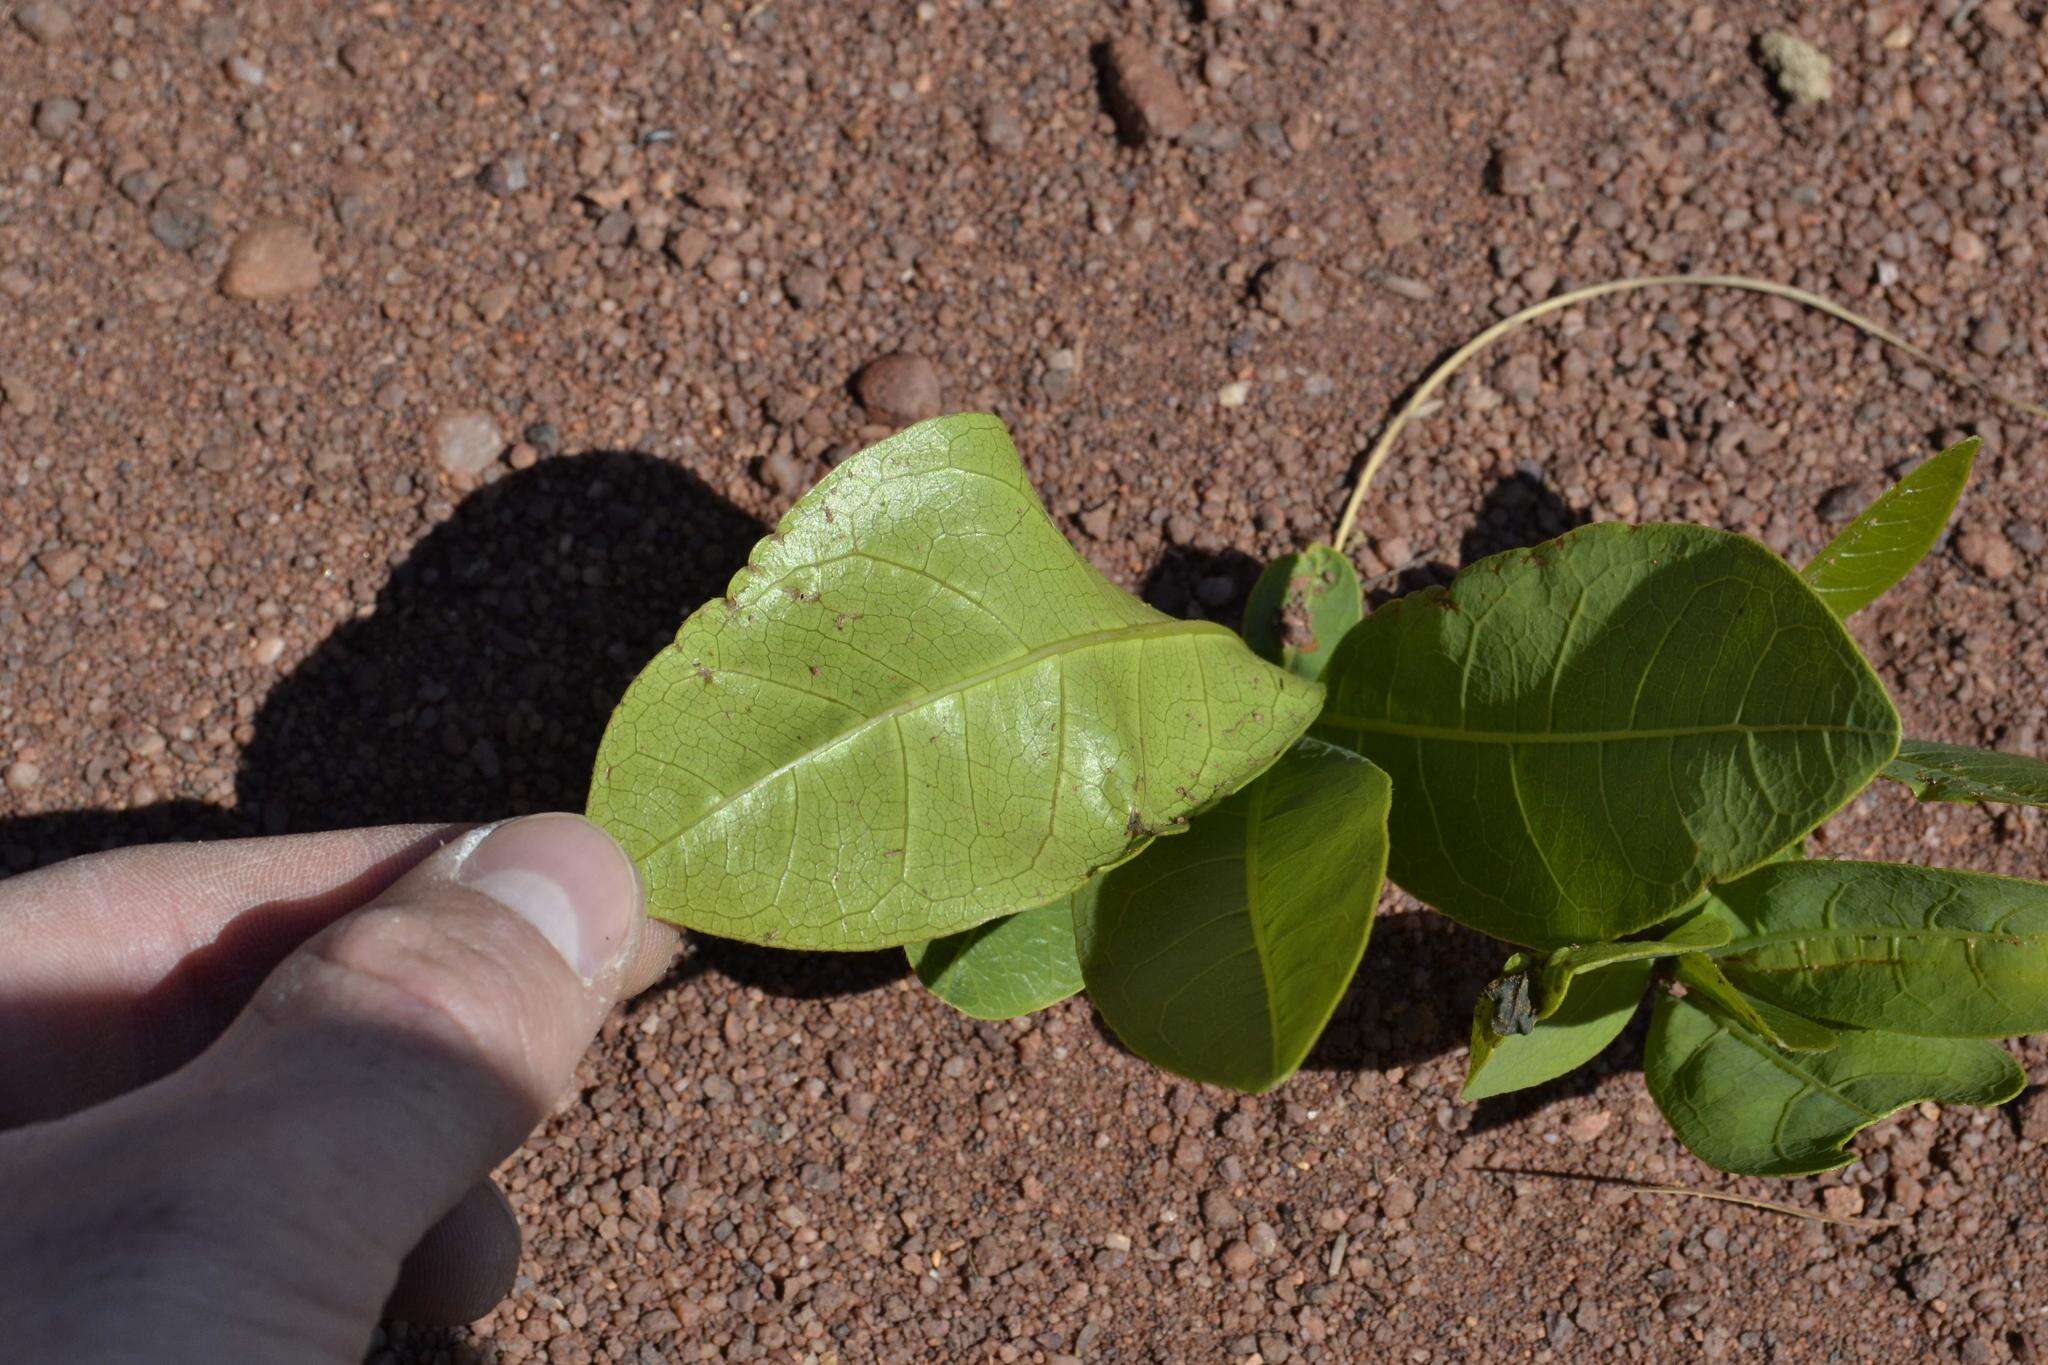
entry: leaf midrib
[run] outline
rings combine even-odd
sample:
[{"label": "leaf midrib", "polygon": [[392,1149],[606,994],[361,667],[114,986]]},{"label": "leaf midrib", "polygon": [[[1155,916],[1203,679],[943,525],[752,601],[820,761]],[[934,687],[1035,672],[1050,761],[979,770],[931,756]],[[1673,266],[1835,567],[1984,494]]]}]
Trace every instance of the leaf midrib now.
[{"label": "leaf midrib", "polygon": [[1805,734],[1828,733],[1891,739],[1891,730],[1860,726],[1813,723],[1750,725],[1734,723],[1613,730],[1505,731],[1403,722],[1325,712],[1318,718],[1317,727],[1339,727],[1361,732],[1459,742],[1505,744],[1565,744],[1689,738],[1713,735]]},{"label": "leaf midrib", "polygon": [[[719,800],[716,805],[678,825],[671,833],[655,840],[654,847],[666,847],[694,827],[705,824],[793,770],[859,737],[875,726],[894,721],[917,710],[1056,657],[1125,641],[1178,635],[1231,637],[1231,632],[1215,623],[1170,618],[1061,638],[1014,657],[989,666],[945,687],[916,693],[865,718],[822,743],[814,745]],[[710,669],[715,680],[719,668]]]}]

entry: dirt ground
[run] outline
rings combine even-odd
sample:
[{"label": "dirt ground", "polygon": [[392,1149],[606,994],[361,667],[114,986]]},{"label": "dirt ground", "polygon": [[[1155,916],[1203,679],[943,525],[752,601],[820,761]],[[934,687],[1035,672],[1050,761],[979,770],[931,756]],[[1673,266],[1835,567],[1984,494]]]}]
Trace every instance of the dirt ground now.
[{"label": "dirt ground", "polygon": [[[1003,414],[1056,516],[1103,569],[1168,610],[1232,620],[1261,560],[1330,530],[1352,464],[1394,402],[1447,350],[1498,316],[1580,282],[1689,268],[1742,271],[1822,290],[2019,393],[2048,389],[2048,5],[2039,0],[1633,6],[1493,0],[1040,0],[104,4],[1,1],[0,189],[0,869],[134,841],[579,807],[597,735],[624,683],[805,484],[883,427],[853,380],[890,352],[929,360],[943,407]],[[1475,1108],[1456,1102],[1470,1002],[1500,951],[1391,894],[1360,980],[1304,1073],[1258,1101],[1172,1081],[1123,1054],[1080,1002],[1007,1026],[968,1022],[920,992],[897,956],[784,956],[700,939],[671,979],[620,1014],[557,1115],[501,1172],[529,1236],[516,1295],[466,1332],[383,1331],[384,1359],[855,1361],[2037,1360],[2048,1347],[2048,1103],[1901,1116],[1838,1176],[1778,1184],[1721,1178],[1681,1150],[1643,1092],[1639,1026],[1586,1075]],[[1498,348],[1410,432],[1367,511],[1359,565],[1381,595],[1584,519],[1698,519],[1807,554],[1885,477],[1969,430],[1988,448],[1955,538],[1857,627],[1916,735],[2048,750],[2048,432],[1827,319],[1745,296],[1665,293],[1595,304]],[[1881,791],[1827,827],[1823,848],[2048,876],[2048,825],[2030,812],[1929,808]],[[1775,93],[1757,38],[1792,23],[1834,61],[1832,98],[1799,108]],[[1636,1191],[1604,1178],[1741,1191],[1896,1223],[1870,1232]]]}]

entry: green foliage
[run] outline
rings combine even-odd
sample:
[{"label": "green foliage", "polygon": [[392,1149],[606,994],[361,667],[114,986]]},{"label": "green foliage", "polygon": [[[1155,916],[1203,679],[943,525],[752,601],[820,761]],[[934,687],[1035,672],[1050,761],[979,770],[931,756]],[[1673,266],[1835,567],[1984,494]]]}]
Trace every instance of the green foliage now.
[{"label": "green foliage", "polygon": [[1170,619],[1116,587],[1076,554],[1041,507],[1002,424],[983,415],[919,423],[842,464],[795,504],[719,598],[696,612],[629,688],[600,745],[588,810],[642,866],[654,914],[699,931],[789,948],[868,949],[932,939],[1057,899],[1267,768],[1314,718],[1321,688],[1255,658],[1235,635],[1213,624]]},{"label": "green foliage", "polygon": [[1931,802],[2004,803],[2048,808],[2048,760],[1929,741],[1903,740],[1898,757],[1883,770],[1883,777],[1906,784],[1919,800]]},{"label": "green foliage", "polygon": [[1067,897],[1039,907],[988,922],[944,938],[906,946],[905,952],[923,984],[953,1007],[977,1019],[1000,1020],[1032,1013],[1080,992],[1083,981],[1075,946],[1075,905],[1092,900],[1099,883],[1092,882]]},{"label": "green foliage", "polygon": [[1843,619],[1870,604],[1910,572],[1939,540],[1969,479],[1981,441],[1971,436],[1924,462],[1876,500],[1837,535],[1804,570],[1804,578],[1830,610]]},{"label": "green foliage", "polygon": [[1688,1148],[1726,1171],[1790,1176],[1844,1165],[1853,1134],[1907,1103],[2002,1103],[2024,1080],[1996,1039],[2048,1028],[2048,886],[1969,872],[1807,859],[1806,836],[1882,774],[1927,799],[2048,804],[2048,761],[1900,738],[1897,712],[1841,620],[1896,583],[1943,533],[1977,450],[1969,441],[1930,459],[1853,521],[1801,575],[1757,542],[1705,528],[1595,526],[1472,565],[1451,582],[1363,614],[1357,575],[1339,551],[1317,544],[1268,566],[1246,608],[1246,642],[1212,624],[1166,618],[1107,581],[1073,551],[1041,507],[999,422],[963,415],[917,425],[846,462],[794,506],[720,598],[693,615],[622,700],[602,743],[588,807],[644,868],[655,913],[697,930],[794,948],[901,946],[932,993],[977,1018],[1012,1018],[1084,991],[1132,1052],[1193,1080],[1263,1092],[1299,1068],[1354,979],[1386,876],[1456,920],[1520,947],[1476,1004],[1464,1098],[1473,1101],[1546,1082],[1593,1058],[1625,1029],[1647,988],[1656,998],[1644,1063],[1650,1091]]},{"label": "green foliage", "polygon": [[1283,556],[1266,567],[1248,597],[1244,618],[1245,641],[1257,654],[1312,681],[1320,678],[1339,642],[1363,616],[1363,597],[1356,571],[1348,557],[1328,546],[1315,543],[1298,553]]},{"label": "green foliage", "polygon": [[1927,1039],[1864,1031],[1845,1031],[1831,1051],[1792,1053],[1781,1049],[1696,994],[1658,999],[1645,1052],[1644,1071],[1651,1095],[1683,1143],[1711,1166],[1736,1174],[1794,1176],[1838,1169],[1853,1160],[1845,1145],[1858,1132],[1903,1107],[1921,1101],[1993,1105],[2012,1099],[2025,1085],[2025,1073],[1999,1044],[1977,1040]]},{"label": "green foliage", "polygon": [[1403,888],[1460,922],[1513,943],[1544,948],[1621,937],[1669,918],[1710,882],[1754,868],[1808,831],[1867,784],[1898,748],[1898,718],[1880,683],[1840,624],[1792,569],[1756,542],[1701,527],[1596,525],[1534,549],[1493,556],[1463,571],[1447,590],[1425,590],[1377,610],[1344,640],[1326,676],[1330,696],[1314,733],[1350,745],[1385,769],[1394,782],[1391,875]]},{"label": "green foliage", "polygon": [[1335,745],[1304,740],[1259,780],[1195,821],[1187,834],[1163,842],[1103,877],[1092,905],[1078,905],[1075,919],[1081,964],[1090,998],[1131,1051],[1180,1075],[1254,1092],[1269,1090],[1297,1069],[1345,992],[1365,949],[1386,861],[1387,777],[1370,763]]}]

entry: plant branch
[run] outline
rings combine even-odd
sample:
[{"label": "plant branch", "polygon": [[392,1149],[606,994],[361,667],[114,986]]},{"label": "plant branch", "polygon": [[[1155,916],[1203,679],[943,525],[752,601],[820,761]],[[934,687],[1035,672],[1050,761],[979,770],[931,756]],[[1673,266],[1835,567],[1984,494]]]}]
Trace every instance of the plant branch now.
[{"label": "plant branch", "polygon": [[1482,1167],[1489,1174],[1583,1182],[1624,1187],[1634,1193],[1711,1200],[1810,1221],[1868,1231],[1880,1231],[1899,1226],[1904,1220],[1843,1217],[1790,1204],[1736,1193],[1673,1185],[1651,1185],[1624,1177],[1522,1168]]}]

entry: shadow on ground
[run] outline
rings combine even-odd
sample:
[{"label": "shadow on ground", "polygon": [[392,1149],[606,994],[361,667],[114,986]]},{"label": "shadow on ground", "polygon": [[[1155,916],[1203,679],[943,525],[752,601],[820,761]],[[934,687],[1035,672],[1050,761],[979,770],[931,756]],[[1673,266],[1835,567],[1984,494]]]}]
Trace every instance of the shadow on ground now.
[{"label": "shadow on ground", "polygon": [[[721,592],[765,528],[683,469],[641,453],[601,451],[551,461],[507,476],[467,497],[394,568],[371,613],[336,630],[265,699],[242,757],[234,810],[180,801],[124,812],[78,811],[0,821],[0,846],[9,867],[39,865],[99,849],[143,842],[308,831],[416,821],[486,821],[539,810],[582,809],[595,750],[611,708],[630,680],[696,606]],[[764,951],[706,938],[693,943],[679,972],[715,970],[777,994],[818,995],[866,989],[903,973],[902,954],[814,955]]]}]

